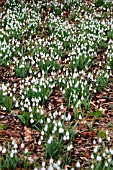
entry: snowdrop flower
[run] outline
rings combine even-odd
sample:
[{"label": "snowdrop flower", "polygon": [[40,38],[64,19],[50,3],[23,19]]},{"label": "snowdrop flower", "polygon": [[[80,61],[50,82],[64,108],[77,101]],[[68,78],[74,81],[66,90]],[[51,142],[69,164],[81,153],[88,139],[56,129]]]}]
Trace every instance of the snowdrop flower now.
[{"label": "snowdrop flower", "polygon": [[71,118],[71,115],[69,113],[68,115],[68,119],[70,122]]},{"label": "snowdrop flower", "polygon": [[30,122],[31,124],[34,123],[34,119],[30,119]]},{"label": "snowdrop flower", "polygon": [[69,136],[69,132],[67,130],[66,132],[66,136]]},{"label": "snowdrop flower", "polygon": [[108,167],[108,163],[106,161],[105,166]]},{"label": "snowdrop flower", "polygon": [[91,159],[94,159],[94,155],[92,153],[91,155]]},{"label": "snowdrop flower", "polygon": [[49,162],[51,164],[53,164],[53,159],[51,158]]},{"label": "snowdrop flower", "polygon": [[20,106],[18,105],[18,101],[16,101],[15,107],[16,107]]},{"label": "snowdrop flower", "polygon": [[40,141],[39,139],[38,144],[41,145],[41,140]]},{"label": "snowdrop flower", "polygon": [[96,144],[96,142],[97,141],[93,140],[93,144]]},{"label": "snowdrop flower", "polygon": [[68,139],[67,138],[65,135],[63,138],[64,141]]},{"label": "snowdrop flower", "polygon": [[109,164],[111,162],[111,158],[109,158],[108,160]]},{"label": "snowdrop flower", "polygon": [[61,160],[58,160],[57,163],[57,165],[61,165]]},{"label": "snowdrop flower", "polygon": [[6,153],[6,148],[3,148],[2,153]]},{"label": "snowdrop flower", "polygon": [[3,84],[2,83],[2,88],[3,92],[7,90],[7,86],[6,86]]},{"label": "snowdrop flower", "polygon": [[38,170],[38,168],[34,168],[34,170]]},{"label": "snowdrop flower", "polygon": [[60,120],[58,123],[59,128],[61,125],[62,127],[62,124]]},{"label": "snowdrop flower", "polygon": [[99,137],[99,143],[103,142],[102,141],[101,137],[100,139]]},{"label": "snowdrop flower", "polygon": [[98,147],[97,145],[94,149],[94,153],[97,153]]},{"label": "snowdrop flower", "polygon": [[69,151],[73,148],[72,144],[68,146],[67,149]]},{"label": "snowdrop flower", "polygon": [[97,161],[101,161],[102,160],[101,156],[98,156],[98,154],[96,159]]},{"label": "snowdrop flower", "polygon": [[30,114],[30,118],[33,118],[33,114]]},{"label": "snowdrop flower", "polygon": [[28,153],[28,149],[26,147],[25,152],[26,153]]},{"label": "snowdrop flower", "polygon": [[48,170],[54,170],[53,166],[51,164],[48,168]]},{"label": "snowdrop flower", "polygon": [[44,135],[44,131],[42,129],[41,135]]},{"label": "snowdrop flower", "polygon": [[76,164],[77,169],[78,168],[80,168],[80,163],[78,161]]},{"label": "snowdrop flower", "polygon": [[2,151],[2,146],[0,146],[0,151]]},{"label": "snowdrop flower", "polygon": [[41,170],[46,170],[46,168],[44,167],[42,167]]},{"label": "snowdrop flower", "polygon": [[17,153],[17,149],[16,150],[15,148],[14,153]]},{"label": "snowdrop flower", "polygon": [[50,123],[51,122],[50,118],[47,118],[47,123]]},{"label": "snowdrop flower", "polygon": [[24,148],[24,143],[22,143],[21,146],[21,148]]},{"label": "snowdrop flower", "polygon": [[15,142],[14,144],[14,147],[15,149],[19,147],[18,146]]},{"label": "snowdrop flower", "polygon": [[11,151],[10,156],[12,159],[14,155]]},{"label": "snowdrop flower", "polygon": [[62,103],[60,107],[61,110],[65,108],[64,107]]},{"label": "snowdrop flower", "polygon": [[113,149],[110,148],[110,152],[112,156],[113,154]]},{"label": "snowdrop flower", "polygon": [[59,133],[64,133],[64,129],[60,127],[59,129]]},{"label": "snowdrop flower", "polygon": [[106,130],[106,135],[108,135],[108,130]]},{"label": "snowdrop flower", "polygon": [[44,130],[47,131],[48,129],[48,125],[45,125],[45,126]]},{"label": "snowdrop flower", "polygon": [[110,137],[108,135],[107,140],[110,141]]},{"label": "snowdrop flower", "polygon": [[45,162],[42,162],[42,166],[45,167]]},{"label": "snowdrop flower", "polygon": [[82,120],[82,116],[80,114],[79,116],[79,120]]},{"label": "snowdrop flower", "polygon": [[91,165],[91,169],[94,169],[94,165]]}]

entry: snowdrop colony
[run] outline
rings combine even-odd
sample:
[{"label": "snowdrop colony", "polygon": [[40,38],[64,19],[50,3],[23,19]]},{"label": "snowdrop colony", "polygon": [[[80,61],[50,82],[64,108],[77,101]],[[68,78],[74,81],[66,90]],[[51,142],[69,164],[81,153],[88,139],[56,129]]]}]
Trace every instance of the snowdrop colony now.
[{"label": "snowdrop colony", "polygon": [[[73,170],[78,168],[82,169],[83,163],[85,161],[89,163],[88,166],[89,169],[98,169],[102,167],[109,170],[113,168],[113,148],[108,146],[110,141],[109,133],[106,129],[105,140],[100,138],[93,141],[94,149],[89,159],[90,160],[82,160],[72,155],[76,148],[76,143],[74,143],[74,138],[76,138],[76,129],[82,120],[90,109],[90,102],[93,100],[91,94],[97,93],[103,90],[108,84],[113,72],[113,5],[112,1],[104,0],[97,0],[92,3],[80,0],[47,1],[49,2],[41,1],[26,3],[22,0],[7,0],[5,6],[2,16],[1,31],[0,36],[1,40],[0,59],[0,68],[4,67],[8,69],[9,80],[2,77],[2,83],[0,80],[0,111],[9,113],[13,110],[19,110],[21,114],[14,113],[14,116],[20,119],[24,125],[32,129],[36,129],[39,133],[39,138],[36,145],[43,147],[43,157],[39,159],[37,154],[36,160],[32,158],[32,153],[22,139],[15,140],[13,137],[11,142],[0,145],[0,169],[9,169],[19,167],[21,161],[25,170],[30,167],[35,170],[39,169],[44,170],[46,169],[51,170],[69,169]],[[44,105],[50,100],[50,96],[55,93],[55,89],[57,89],[63,98],[58,108],[54,109],[50,101],[47,107]],[[95,64],[100,54],[103,60],[98,60],[98,69],[95,69]],[[71,112],[75,112],[72,118]],[[17,81],[13,81],[16,77]]]}]

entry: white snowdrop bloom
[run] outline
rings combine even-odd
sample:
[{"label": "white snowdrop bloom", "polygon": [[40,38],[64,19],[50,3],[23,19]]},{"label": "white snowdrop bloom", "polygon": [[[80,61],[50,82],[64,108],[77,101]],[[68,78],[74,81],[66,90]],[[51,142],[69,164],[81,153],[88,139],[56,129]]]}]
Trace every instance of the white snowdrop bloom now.
[{"label": "white snowdrop bloom", "polygon": [[58,123],[59,128],[60,127],[62,127],[62,124],[60,120]]},{"label": "white snowdrop bloom", "polygon": [[111,158],[108,158],[108,162],[110,163],[111,162]]},{"label": "white snowdrop bloom", "polygon": [[106,135],[108,135],[108,130],[106,130]]},{"label": "white snowdrop bloom", "polygon": [[110,152],[112,156],[113,154],[113,149],[110,148]]},{"label": "white snowdrop bloom", "polygon": [[42,166],[45,167],[45,162],[42,162]]},{"label": "white snowdrop bloom", "polygon": [[63,136],[63,139],[64,141],[68,139],[67,138],[66,136]]},{"label": "white snowdrop bloom", "polygon": [[96,140],[93,140],[93,144],[95,145],[96,144]]},{"label": "white snowdrop bloom", "polygon": [[107,154],[109,152],[108,148],[106,148],[105,151]]},{"label": "white snowdrop bloom", "polygon": [[42,167],[41,170],[46,170],[46,168],[44,167]]},{"label": "white snowdrop bloom", "polygon": [[47,123],[50,123],[51,122],[50,118],[47,118]]},{"label": "white snowdrop bloom", "polygon": [[79,120],[82,120],[82,116],[80,114],[79,116]]},{"label": "white snowdrop bloom", "polygon": [[14,155],[11,151],[10,156],[12,159]]},{"label": "white snowdrop bloom", "polygon": [[53,166],[56,170],[58,167],[57,163],[54,163]]},{"label": "white snowdrop bloom", "polygon": [[3,92],[7,90],[7,86],[3,84],[2,83],[2,88]]},{"label": "white snowdrop bloom", "polygon": [[41,118],[40,123],[43,123],[43,120]]},{"label": "white snowdrop bloom", "polygon": [[108,163],[106,161],[105,166],[108,167]]},{"label": "white snowdrop bloom", "polygon": [[48,125],[45,125],[45,126],[44,130],[47,131],[48,129]]},{"label": "white snowdrop bloom", "polygon": [[29,108],[29,112],[32,112],[32,108],[30,106]]},{"label": "white snowdrop bloom", "polygon": [[40,112],[42,116],[44,113],[44,112],[41,108]]},{"label": "white snowdrop bloom", "polygon": [[66,136],[69,136],[69,132],[67,130],[66,132]]},{"label": "white snowdrop bloom", "polygon": [[49,110],[51,110],[51,105],[48,106]]},{"label": "white snowdrop bloom", "polygon": [[51,142],[51,139],[48,139],[48,144],[51,144],[52,140]]},{"label": "white snowdrop bloom", "polygon": [[3,148],[2,153],[6,153],[6,148]]},{"label": "white snowdrop bloom", "polygon": [[57,127],[55,125],[54,127],[54,131],[57,131]]},{"label": "white snowdrop bloom", "polygon": [[15,149],[19,148],[18,147],[17,143],[15,143],[14,146]]},{"label": "white snowdrop bloom", "polygon": [[30,119],[30,122],[31,124],[34,123],[34,119]]},{"label": "white snowdrop bloom", "polygon": [[96,93],[96,89],[94,89],[94,93]]},{"label": "white snowdrop bloom", "polygon": [[54,170],[53,166],[51,164],[48,168],[48,170]]},{"label": "white snowdrop bloom", "polygon": [[41,140],[40,141],[39,139],[38,144],[41,145]]},{"label": "white snowdrop bloom", "polygon": [[98,154],[96,159],[97,161],[101,161],[102,160],[101,156],[98,156]]},{"label": "white snowdrop bloom", "polygon": [[77,169],[78,168],[80,168],[80,163],[78,161],[76,164]]},{"label": "white snowdrop bloom", "polygon": [[99,137],[99,143],[103,142],[102,141],[101,137],[100,139]]},{"label": "white snowdrop bloom", "polygon": [[26,153],[28,153],[28,149],[26,147],[25,152]]},{"label": "white snowdrop bloom", "polygon": [[68,119],[70,122],[71,118],[71,115],[69,113],[68,115]]},{"label": "white snowdrop bloom", "polygon": [[105,152],[102,154],[104,158],[106,156]]},{"label": "white snowdrop bloom", "polygon": [[81,101],[85,100],[84,99],[83,95],[81,98]]},{"label": "white snowdrop bloom", "polygon": [[15,107],[16,107],[20,106],[18,105],[18,101],[16,101]]},{"label": "white snowdrop bloom", "polygon": [[14,139],[13,141],[12,139],[12,145],[16,144],[15,143]]},{"label": "white snowdrop bloom", "polygon": [[59,129],[59,133],[64,133],[64,129],[60,127]]},{"label": "white snowdrop bloom", "polygon": [[3,108],[4,112],[6,109],[4,106]]},{"label": "white snowdrop bloom", "polygon": [[108,135],[107,140],[110,141],[110,137]]},{"label": "white snowdrop bloom", "polygon": [[67,148],[67,151],[70,151],[71,150],[69,145]]},{"label": "white snowdrop bloom", "polygon": [[94,151],[94,153],[97,153],[98,149],[98,146],[95,146]]},{"label": "white snowdrop bloom", "polygon": [[49,162],[51,164],[53,164],[53,159],[51,158]]},{"label": "white snowdrop bloom", "polygon": [[33,114],[30,114],[30,118],[33,118]]},{"label": "white snowdrop bloom", "polygon": [[2,146],[0,146],[0,151],[2,151]]},{"label": "white snowdrop bloom", "polygon": [[94,169],[94,165],[92,163],[91,168],[92,169]]},{"label": "white snowdrop bloom", "polygon": [[66,136],[66,139],[69,140],[71,138],[68,136]]},{"label": "white snowdrop bloom", "polygon": [[21,143],[21,148],[24,148],[24,143]]},{"label": "white snowdrop bloom", "polygon": [[61,160],[58,160],[57,163],[57,165],[61,165]]},{"label": "white snowdrop bloom", "polygon": [[43,136],[42,137],[41,135],[40,140],[43,140]]},{"label": "white snowdrop bloom", "polygon": [[92,153],[91,155],[91,159],[94,159],[94,155]]},{"label": "white snowdrop bloom", "polygon": [[38,170],[38,168],[34,168],[34,170]]},{"label": "white snowdrop bloom", "polygon": [[64,115],[61,116],[62,120],[66,117]]},{"label": "white snowdrop bloom", "polygon": [[63,110],[64,108],[63,104],[61,104],[60,109]]},{"label": "white snowdrop bloom", "polygon": [[44,131],[43,132],[42,130],[41,135],[44,135]]}]

